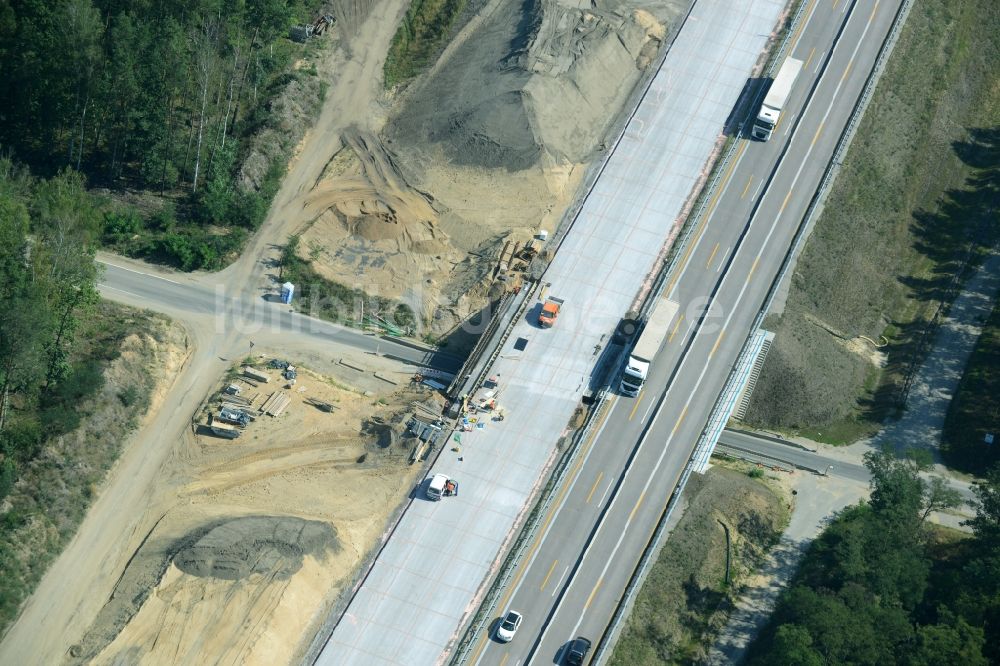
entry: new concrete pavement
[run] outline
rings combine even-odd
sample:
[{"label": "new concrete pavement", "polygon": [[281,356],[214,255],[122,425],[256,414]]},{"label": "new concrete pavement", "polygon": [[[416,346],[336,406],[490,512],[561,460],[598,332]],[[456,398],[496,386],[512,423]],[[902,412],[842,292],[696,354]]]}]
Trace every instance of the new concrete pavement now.
[{"label": "new concrete pavement", "polygon": [[690,456],[708,416],[784,258],[892,22],[899,2],[807,2],[804,21],[793,35],[790,54],[806,63],[775,136],[767,143],[741,143],[732,166],[665,293],[682,305],[679,321],[655,361],[650,381],[637,399],[618,399],[599,434],[586,447],[562,496],[540,530],[515,581],[502,598],[497,616],[510,606],[526,614],[518,636],[505,646],[481,639],[473,655],[473,663],[492,664],[554,663],[562,659],[563,646],[577,634],[599,640]]},{"label": "new concrete pavement", "polygon": [[[698,0],[608,160],[543,279],[548,294],[566,300],[556,326],[545,331],[536,325],[540,302],[517,324],[491,373],[499,377],[506,420],[462,435],[461,452],[445,451],[432,469],[459,479],[461,495],[431,504],[416,496],[335,628],[317,664],[433,664],[444,657],[478,601],[478,596],[546,469],[559,454],[557,445],[584,391],[591,385],[594,365],[609,343],[608,338],[647,279],[715,147],[719,134],[784,7],[780,0],[748,0],[735,7],[725,0]],[[585,506],[577,517],[583,525],[593,522]],[[607,450],[620,459],[628,447]],[[540,614],[532,613],[531,628],[536,629]],[[576,534],[567,544],[579,545]]]}]

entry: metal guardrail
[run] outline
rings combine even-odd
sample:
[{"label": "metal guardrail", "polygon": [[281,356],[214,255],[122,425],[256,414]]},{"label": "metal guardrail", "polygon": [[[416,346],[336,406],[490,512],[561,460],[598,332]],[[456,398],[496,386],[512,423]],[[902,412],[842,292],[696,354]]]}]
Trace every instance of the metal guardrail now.
[{"label": "metal guardrail", "polygon": [[[914,0],[903,0],[862,91],[817,189],[803,217],[790,248],[761,308],[750,329],[744,347],[751,343],[754,334],[760,327],[777,294],[777,288],[786,277],[805,239],[813,217],[824,200],[842,162],[842,158],[848,149],[888,59],[891,54]],[[693,458],[687,465],[637,569],[593,658],[593,663],[599,664],[614,645],[614,639],[620,631],[620,626],[647,575],[655,553],[659,550],[664,531],[678,498],[692,471]],[[802,6],[796,20],[801,17]],[[791,29],[788,34],[792,35],[795,31]]]},{"label": "metal guardrail", "polygon": [[453,666],[466,663],[470,651],[488,625],[495,612],[496,605],[524,557],[543,519],[562,486],[568,471],[579,456],[581,448],[579,444],[587,439],[591,435],[594,425],[600,422],[607,404],[605,400],[606,390],[602,389],[586,423],[576,434],[566,452],[560,459],[548,481],[543,488],[525,523],[502,565],[499,573],[491,586],[466,632],[458,644],[453,657],[450,662]]},{"label": "metal guardrail", "polygon": [[[606,630],[595,651],[592,664],[601,664],[615,644],[623,622],[630,612],[636,597],[661,547],[670,517],[693,469],[695,458],[694,453],[686,465],[680,480],[671,495],[652,536]],[[671,258],[652,289],[644,311],[661,296],[669,278],[676,270],[694,232],[701,220],[739,146],[739,141],[732,141],[721,162],[717,162],[704,194],[700,197],[693,214],[685,225]],[[802,18],[806,3],[801,3],[790,28],[779,49],[782,53]],[[755,325],[751,330],[755,332],[759,326]]]},{"label": "metal guardrail", "polygon": [[729,444],[719,443],[712,455],[719,454],[753,463],[760,464],[773,468],[788,472],[792,472],[796,469],[801,469],[819,475],[823,474],[820,470],[791,462],[780,458],[759,453],[740,447]]},{"label": "metal guardrail", "polygon": [[[627,616],[661,546],[670,517],[696,463],[694,453],[689,460],[650,540],[593,657],[593,663],[598,664],[607,658],[608,652],[612,649],[621,630],[621,624]],[[751,344],[754,334],[760,327],[777,291],[777,287],[785,277],[792,257],[796,255],[809,220],[815,210],[816,198],[815,196],[805,215],[784,263],[773,283],[764,304],[750,328],[741,353],[745,353],[747,345]],[[726,163],[736,151],[737,142],[733,142],[728,150],[723,163],[714,169],[715,176],[710,183],[711,190],[703,197],[692,221],[687,224],[683,242],[687,243],[714,194],[722,175],[726,170]],[[801,3],[778,53],[784,52],[790,39],[796,32],[796,24],[802,20],[807,3]],[[667,275],[675,269],[684,249],[680,247],[674,254],[667,270]],[[860,113],[864,111],[871,93],[867,88],[874,83],[871,74],[862,95],[865,101]],[[849,142],[859,117],[857,104],[847,127],[852,127]],[[878,70],[879,74],[884,67],[882,57],[886,50],[885,43],[872,71]],[[828,188],[832,178],[828,179],[826,173],[819,188]],[[841,146],[845,137],[843,133],[834,157],[840,154],[838,150],[846,150],[846,146]],[[895,25],[891,33],[899,36]],[[904,0],[904,4],[910,5],[913,0]],[[896,21],[901,21],[898,13]],[[895,43],[895,38],[887,50]],[[832,159],[826,171],[833,163]],[[730,374],[737,371],[735,367]]]},{"label": "metal guardrail", "polygon": [[[562,483],[568,470],[579,454],[579,444],[589,436],[594,424],[599,422],[606,406],[607,384],[599,393],[590,417],[558,464],[527,520],[470,626],[459,643],[451,663],[464,664],[472,647],[493,615],[495,604],[516,570],[541,521]],[[641,314],[646,314],[661,295],[669,277],[673,274],[697,226],[738,148],[738,142],[732,142],[716,167],[705,191],[679,238],[668,264],[661,272],[644,303]],[[680,480],[671,497],[637,570],[604,636],[616,636],[624,615],[623,610],[631,607],[634,597],[648,573],[652,554],[658,550],[667,522],[692,471],[693,458],[687,464]],[[869,86],[874,87],[871,76],[863,94],[864,106],[856,107],[848,124],[850,133],[848,145],[871,94]],[[803,15],[807,3],[801,3],[784,40],[779,48],[779,55],[787,49],[788,43]],[[756,332],[777,291],[773,285],[768,297],[751,330]],[[599,664],[614,641],[601,640],[592,662]],[[888,50],[895,44],[902,21],[899,14],[891,34],[893,38]],[[839,165],[839,157],[846,149],[844,133],[833,156]],[[819,189],[825,190],[832,180],[829,166]],[[885,44],[876,63],[879,75],[884,67]],[[588,195],[604,165],[593,173],[587,188]],[[559,245],[572,225],[560,224]],[[633,113],[626,120],[614,143],[619,142]],[[773,284],[778,285],[787,271],[786,263]],[[578,205],[566,216],[575,219],[581,209]],[[654,77],[650,77],[638,99],[645,95]],[[815,197],[804,219],[808,219],[814,211]],[[908,12],[913,0],[903,0]],[[792,248],[796,249],[800,241],[798,234]],[[658,65],[666,56],[667,48]]]}]

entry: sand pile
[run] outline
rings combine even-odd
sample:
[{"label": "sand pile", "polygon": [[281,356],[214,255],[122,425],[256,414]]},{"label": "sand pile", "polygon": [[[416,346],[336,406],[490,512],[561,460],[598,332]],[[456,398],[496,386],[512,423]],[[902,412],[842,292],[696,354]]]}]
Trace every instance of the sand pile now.
[{"label": "sand pile", "polygon": [[507,1],[468,35],[414,92],[386,131],[400,155],[425,152],[429,144],[438,146],[450,162],[464,166],[515,171],[535,167],[547,156],[551,162],[588,162],[605,131],[646,66],[651,62],[666,35],[666,26],[676,15],[681,2],[613,2],[585,10],[575,3],[552,0]]},{"label": "sand pile", "polygon": [[[399,110],[384,131],[386,143],[409,184],[431,195],[440,214],[439,227],[465,255],[494,257],[501,244],[496,240],[510,233],[523,239],[543,228],[553,232],[576,192],[587,166],[598,157],[616,116],[662,45],[669,29],[687,3],[683,0],[631,0],[593,3],[586,6],[559,0],[498,0],[481,13],[481,19],[470,22],[458,35],[432,71],[403,95]],[[486,276],[480,261],[454,267],[441,286],[442,302],[457,302]],[[482,299],[466,298],[436,320],[437,333],[474,311]]]},{"label": "sand pile", "polygon": [[[295,662],[341,593],[422,471],[407,463],[413,440],[403,433],[410,403],[429,399],[429,389],[395,387],[354,369],[351,374],[321,375],[296,362],[300,373],[288,407],[279,418],[258,417],[237,440],[225,440],[202,433],[186,439],[160,475],[168,489],[161,502],[146,509],[160,516],[133,554],[113,591],[81,640],[69,650],[70,663],[105,664],[228,663],[272,665]],[[199,423],[219,404],[214,396],[194,418]],[[342,382],[356,380],[377,389],[366,391]],[[381,370],[404,381],[405,372]]]},{"label": "sand pile", "polygon": [[191,575],[226,580],[239,580],[256,573],[283,580],[302,568],[303,557],[308,554],[318,558],[327,550],[339,550],[335,529],[330,524],[287,517],[245,517],[227,521],[211,529],[203,536],[176,554],[172,562],[183,572]]},{"label": "sand pile", "polygon": [[[439,225],[439,215],[429,197],[411,188],[402,177],[378,137],[358,131],[351,131],[343,136],[344,147],[331,159],[316,186],[303,201],[304,211],[310,221],[302,234],[301,253],[323,277],[347,286],[362,288],[366,293],[407,302],[416,311],[429,315],[437,292],[419,277],[447,274],[463,257]],[[431,296],[425,296],[421,290],[430,290]]]},{"label": "sand pile", "polygon": [[333,157],[311,191],[301,199],[306,226],[299,251],[325,279],[409,304],[434,336],[446,334],[485,305],[495,261],[507,238],[520,243],[542,229],[555,231],[589,164],[600,155],[615,118],[658,51],[687,0],[603,0],[585,5],[569,0],[494,0],[469,8],[464,24],[431,70],[395,99],[394,115],[380,133],[375,121],[341,135],[342,148]]}]

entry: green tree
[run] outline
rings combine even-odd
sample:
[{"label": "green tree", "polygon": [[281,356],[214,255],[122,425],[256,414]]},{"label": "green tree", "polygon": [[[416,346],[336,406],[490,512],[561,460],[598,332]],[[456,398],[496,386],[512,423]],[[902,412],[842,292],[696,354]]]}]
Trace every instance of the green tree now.
[{"label": "green tree", "polygon": [[992,549],[1000,546],[1000,463],[990,469],[984,479],[974,483],[973,491],[976,498],[974,504],[976,511],[975,517],[969,520],[965,524],[971,527],[978,540],[987,548]]},{"label": "green tree", "polygon": [[45,331],[50,327],[51,314],[46,301],[33,280],[31,268],[31,247],[28,234],[29,217],[27,207],[13,192],[0,190],[0,287],[0,309],[4,313],[0,320],[0,434],[8,423],[12,392],[32,394],[42,376]]},{"label": "green tree", "polygon": [[953,664],[965,666],[986,666],[988,660],[983,656],[984,636],[982,629],[971,626],[963,620],[946,611],[940,624],[918,627],[916,634],[916,645],[906,661],[910,666],[939,666],[947,664]]},{"label": "green tree", "polygon": [[950,486],[944,478],[939,476],[933,476],[925,483],[924,494],[924,508],[920,519],[923,523],[931,513],[960,506],[963,500],[960,492]]},{"label": "green tree", "polygon": [[775,634],[773,647],[768,655],[769,662],[776,664],[795,664],[801,666],[821,666],[826,663],[823,658],[813,647],[813,641],[808,629],[796,624],[787,624],[779,627]]},{"label": "green tree", "polygon": [[68,369],[66,361],[77,324],[77,315],[93,307],[99,298],[96,288],[98,269],[94,259],[102,218],[93,198],[85,190],[82,176],[76,172],[67,171],[39,184],[33,202],[34,221],[33,231],[39,241],[32,254],[35,273],[55,319],[51,338],[47,342],[46,385],[52,385],[64,377]]}]

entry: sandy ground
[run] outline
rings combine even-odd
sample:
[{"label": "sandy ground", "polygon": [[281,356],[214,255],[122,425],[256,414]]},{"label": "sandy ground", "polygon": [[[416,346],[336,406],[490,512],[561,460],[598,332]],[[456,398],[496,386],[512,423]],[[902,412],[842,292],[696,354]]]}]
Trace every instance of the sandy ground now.
[{"label": "sandy ground", "polygon": [[[388,520],[417,481],[421,467],[407,464],[412,441],[401,436],[410,400],[428,400],[428,390],[390,384],[379,395],[300,368],[296,386],[285,390],[292,402],[280,417],[259,416],[237,440],[220,439],[198,425],[184,436],[158,473],[158,516],[83,638],[69,650],[73,661],[93,663],[214,663],[265,664],[292,663],[299,643],[307,642],[369,550],[376,544]],[[255,406],[281,386],[274,381],[243,394],[259,393]],[[199,424],[218,404],[217,392],[195,416]],[[314,406],[320,402],[334,406],[330,413]]]},{"label": "sandy ground", "polygon": [[[308,232],[302,252],[318,254],[317,267],[338,278],[358,273],[357,247],[370,257],[363,269],[365,286],[382,295],[398,294],[418,284],[424,299],[457,303],[451,317],[442,318],[441,331],[485,300],[484,280],[505,237],[544,228],[552,232],[588,164],[601,150],[601,138],[685,1],[652,0],[642,7],[620,2],[581,8],[556,2],[526,3],[492,0],[472,18],[432,74],[395,99],[382,91],[382,62],[407,0],[339,0],[333,4],[339,25],[331,49],[315,65],[330,87],[318,121],[302,142],[263,227],[237,262],[217,275],[170,278],[212,281],[223,295],[252,304],[275,290],[281,247],[291,233]],[[0,644],[0,664],[54,664],[94,657],[97,661],[199,663],[210,653],[222,661],[273,661],[276,654],[287,655],[338,589],[335,582],[378,533],[391,492],[405,495],[407,485],[399,475],[384,478],[348,459],[368,443],[322,432],[294,435],[294,441],[203,442],[190,432],[191,419],[233,359],[246,352],[246,332],[218,329],[215,317],[169,312],[187,329],[190,354],[176,361],[144,426],[132,439],[71,543],[50,569]],[[266,561],[254,560],[237,538],[224,552],[239,581],[184,570],[176,561],[184,547],[207,548],[201,538],[223,539],[247,520],[281,516],[268,543]],[[442,119],[465,129],[451,137],[431,127],[403,143],[405,120],[394,120],[387,131],[389,117],[426,118],[436,98],[452,105]],[[516,147],[517,162],[474,156],[478,163],[457,163],[449,156],[478,137]],[[278,335],[287,351],[314,368],[344,352],[333,342],[321,353]],[[364,358],[367,369],[354,378],[362,390],[379,390],[370,369],[399,369],[384,359]],[[298,541],[280,527],[289,523],[327,536]],[[231,638],[240,621],[260,616],[266,619],[244,631],[247,640]],[[262,457],[241,463],[232,452],[241,448],[260,451]],[[376,503],[375,516],[359,515],[362,500]],[[491,46],[470,62],[462,49],[477,50],[476,44]],[[516,44],[503,36],[513,25],[522,31]],[[462,90],[441,90],[456,76],[464,82]]]},{"label": "sandy ground", "polygon": [[304,236],[299,251],[326,278],[388,298],[405,300],[427,322],[433,335],[446,334],[485,304],[495,263],[507,239],[521,244],[541,229],[554,232],[591,162],[600,156],[608,128],[662,45],[671,23],[688,3],[679,0],[638,0],[602,2],[586,8],[558,0],[524,3],[517,0],[493,0],[477,9],[428,74],[394,95],[367,94],[371,115],[353,118],[326,147],[327,158],[317,178],[302,183],[312,188],[287,210]]}]

